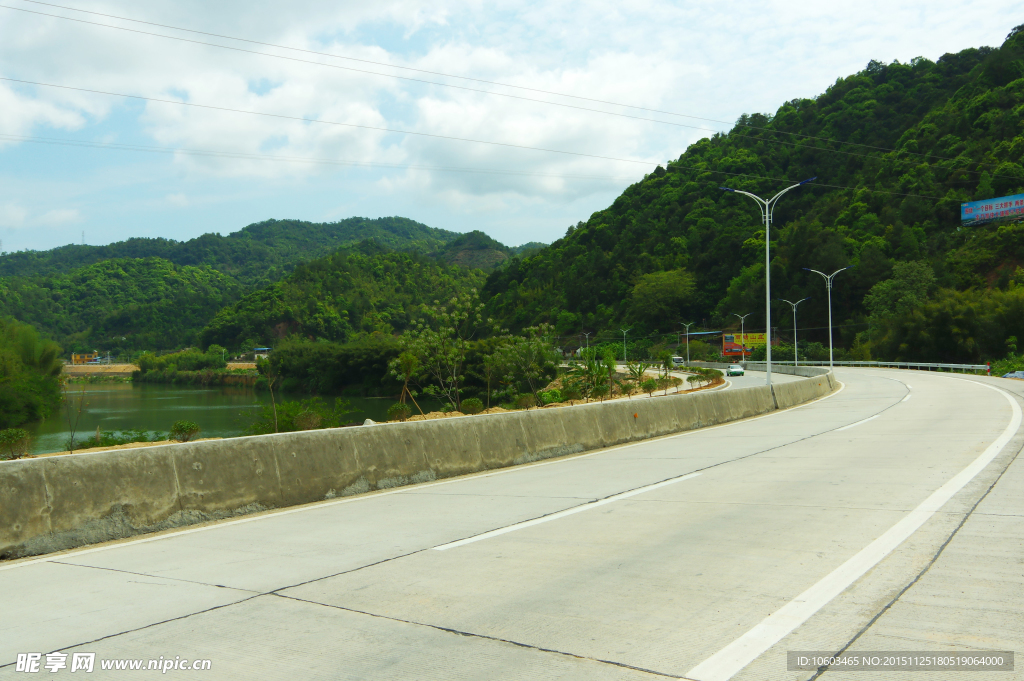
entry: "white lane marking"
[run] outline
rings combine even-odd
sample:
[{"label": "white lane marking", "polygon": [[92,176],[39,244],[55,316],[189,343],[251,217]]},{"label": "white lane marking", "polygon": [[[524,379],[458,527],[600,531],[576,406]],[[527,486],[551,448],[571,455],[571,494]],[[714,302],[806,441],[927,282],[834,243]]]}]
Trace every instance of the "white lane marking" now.
[{"label": "white lane marking", "polygon": [[901,399],[901,402],[905,402],[909,400],[911,397],[911,393],[908,393],[902,401]]},{"label": "white lane marking", "polygon": [[666,486],[699,476],[702,473],[691,473],[612,496],[541,517],[511,525],[445,544],[433,547],[433,550],[443,551],[537,525],[589,510]]},{"label": "white lane marking", "polygon": [[413,493],[428,488],[529,470],[539,467],[583,459],[617,450],[639,446],[662,440],[676,439],[723,428],[728,428],[798,410],[832,398],[842,392],[847,385],[839,381],[839,388],[825,396],[784,410],[777,410],[758,416],[708,427],[691,430],[676,434],[652,438],[618,446],[598,449],[574,456],[510,467],[495,471],[481,472],[439,481],[368,493],[331,501],[312,502],[301,506],[231,520],[219,521],[200,527],[191,527],[154,536],[134,538],[127,541],[53,554],[31,559],[23,559],[8,565],[0,564],[1,571],[111,550],[188,535],[250,522],[254,522],[296,513],[300,513],[397,494]]},{"label": "white lane marking", "polygon": [[1022,415],[1019,405],[1009,394],[999,388],[971,381],[1002,394],[1010,404],[1012,412],[1011,421],[998,438],[976,459],[932,494],[905,517],[881,536],[821,580],[721,650],[686,673],[685,677],[699,681],[726,681],[798,627],[878,563],[908,538],[993,460],[1021,427]]},{"label": "white lane marking", "polygon": [[879,418],[882,414],[877,414],[875,415],[857,422],[853,423],[841,428],[836,429],[834,432],[840,432],[855,427],[873,420]]}]

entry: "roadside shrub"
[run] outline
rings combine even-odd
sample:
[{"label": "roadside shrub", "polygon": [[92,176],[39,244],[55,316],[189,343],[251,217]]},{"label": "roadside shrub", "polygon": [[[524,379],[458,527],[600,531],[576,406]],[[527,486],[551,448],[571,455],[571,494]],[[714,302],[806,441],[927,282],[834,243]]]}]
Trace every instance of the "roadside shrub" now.
[{"label": "roadside shrub", "polygon": [[573,385],[564,388],[562,392],[563,401],[569,401],[571,406],[576,401],[582,399],[582,395],[578,386]]},{"label": "roadside shrub", "polygon": [[[344,424],[344,416],[350,412],[349,404],[346,400],[335,399],[333,406],[328,406],[320,396],[297,401],[285,401],[276,403],[277,419],[277,432],[292,432],[296,431],[339,427]],[[274,405],[265,403],[252,423],[246,429],[246,434],[268,434],[275,433]]]},{"label": "roadside shrub", "polygon": [[536,406],[537,402],[535,396],[529,393],[525,393],[518,396],[515,403],[517,408],[526,409]]},{"label": "roadside shrub", "polygon": [[561,391],[557,389],[551,389],[551,390],[539,392],[541,402],[545,405],[562,402],[564,398]]},{"label": "roadside shrub", "polygon": [[652,378],[648,378],[640,384],[641,389],[650,396],[652,396],[654,391],[658,389],[658,381]]},{"label": "roadside shrub", "polygon": [[469,398],[461,402],[461,412],[468,415],[478,414],[484,410],[484,404],[479,398]]},{"label": "roadside shrub", "polygon": [[10,428],[8,429],[0,430],[0,460],[9,460],[18,459],[24,456],[27,452],[29,441],[29,435],[27,431],[19,428]]},{"label": "roadside shrub", "polygon": [[200,428],[195,422],[184,420],[180,420],[173,423],[170,433],[171,439],[180,442],[187,442],[194,438],[200,432]]},{"label": "roadside shrub", "polygon": [[608,385],[603,383],[593,387],[591,391],[591,397],[604,400],[603,399],[608,393],[609,389]]},{"label": "roadside shrub", "polygon": [[294,421],[297,429],[301,431],[307,430],[311,430],[320,428],[323,421],[323,416],[315,411],[303,411],[295,416]]},{"label": "roadside shrub", "polygon": [[400,402],[396,402],[389,407],[387,411],[387,416],[389,421],[406,421],[412,413],[411,407],[407,404]]}]

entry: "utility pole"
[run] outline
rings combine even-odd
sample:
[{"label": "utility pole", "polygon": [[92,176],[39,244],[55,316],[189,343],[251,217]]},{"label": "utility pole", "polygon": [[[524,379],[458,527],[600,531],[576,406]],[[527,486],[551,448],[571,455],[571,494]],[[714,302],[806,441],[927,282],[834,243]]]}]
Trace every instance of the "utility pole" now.
[{"label": "utility pole", "polygon": [[626,336],[627,332],[632,329],[619,329],[623,332],[623,337],[624,363],[628,363],[627,357],[626,344]]},{"label": "utility pole", "polygon": [[732,313],[733,315],[738,317],[741,321],[741,363],[745,364],[745,344],[744,321],[746,316],[751,316],[749,315],[753,313],[748,313],[742,316],[736,313]]},{"label": "utility pole", "polygon": [[833,329],[831,299],[831,292],[833,285],[833,278],[839,273],[852,267],[848,266],[835,271],[831,275],[827,275],[822,272],[808,268],[803,269],[814,272],[822,276],[826,283],[828,299],[829,344],[830,370],[833,369]]},{"label": "utility pole", "polygon": [[794,303],[785,299],[779,299],[791,305],[793,311],[794,337],[794,366],[798,366],[797,339],[797,306],[802,302],[809,300],[809,296]]},{"label": "utility pole", "polygon": [[770,227],[774,208],[781,196],[791,190],[813,181],[817,177],[812,177],[782,190],[770,199],[766,200],[751,193],[726,187],[720,187],[721,190],[742,194],[751,198],[757,202],[761,211],[765,227],[765,242],[766,248],[765,252],[766,304],[766,372],[767,376],[766,384],[771,386],[771,312],[770,273]]}]

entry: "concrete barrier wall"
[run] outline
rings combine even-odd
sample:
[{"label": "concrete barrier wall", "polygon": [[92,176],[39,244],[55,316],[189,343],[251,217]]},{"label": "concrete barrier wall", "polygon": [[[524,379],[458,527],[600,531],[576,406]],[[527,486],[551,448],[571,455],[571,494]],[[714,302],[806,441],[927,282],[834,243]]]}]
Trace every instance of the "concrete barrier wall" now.
[{"label": "concrete barrier wall", "polygon": [[825,395],[834,389],[827,376],[775,386],[775,398],[766,386],[600,403],[488,415],[248,437],[12,461],[0,463],[0,559],[33,555],[226,517],[509,466],[700,428],[766,413]]}]

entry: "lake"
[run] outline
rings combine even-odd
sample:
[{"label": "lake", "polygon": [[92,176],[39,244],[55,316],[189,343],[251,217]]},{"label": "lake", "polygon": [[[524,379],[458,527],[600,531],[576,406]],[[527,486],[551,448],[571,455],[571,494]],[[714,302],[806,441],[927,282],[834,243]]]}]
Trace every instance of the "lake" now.
[{"label": "lake", "polygon": [[[202,428],[198,437],[229,437],[241,435],[258,414],[262,405],[271,403],[269,393],[242,387],[227,387],[199,388],[167,385],[119,383],[99,384],[70,384],[69,399],[77,409],[79,395],[84,392],[85,403],[76,431],[76,440],[81,441],[96,431],[97,427],[102,431],[134,429],[167,433],[176,420],[192,420]],[[30,454],[62,452],[70,435],[66,407],[44,421],[22,427],[31,434]],[[345,420],[362,423],[367,417],[377,421],[386,421],[386,411],[395,398],[354,398],[344,398],[352,411]],[[285,395],[277,400],[301,399],[306,396]],[[333,398],[327,396],[324,401],[330,404]]]}]

